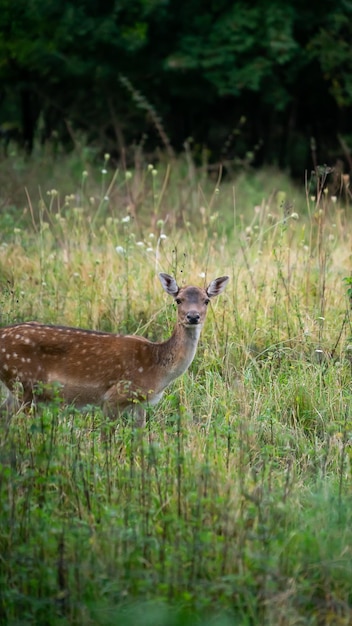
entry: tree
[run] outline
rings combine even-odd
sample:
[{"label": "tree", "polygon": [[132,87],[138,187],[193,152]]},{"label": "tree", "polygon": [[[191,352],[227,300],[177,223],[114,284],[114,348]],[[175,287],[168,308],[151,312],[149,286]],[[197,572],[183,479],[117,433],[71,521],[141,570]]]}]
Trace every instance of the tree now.
[{"label": "tree", "polygon": [[[84,130],[88,141],[97,141],[103,150],[116,148],[117,154],[147,133],[150,149],[160,143],[159,118],[163,119],[171,142],[177,150],[191,134],[195,142],[209,147],[213,159],[244,155],[256,145],[258,162],[276,162],[283,166],[307,167],[311,135],[324,148],[325,159],[334,157],[338,146],[337,133],[351,133],[352,81],[352,58],[350,52],[352,29],[352,2],[348,0],[326,0],[323,7],[319,1],[288,0],[285,4],[278,0],[258,0],[250,3],[243,0],[189,0],[185,4],[175,0],[76,0],[46,0],[0,0],[0,76],[2,87],[0,114],[4,122],[9,116],[20,121],[24,142],[30,152],[40,122],[43,142],[55,131],[61,141],[68,144],[77,130]],[[304,155],[296,156],[302,148]]]}]

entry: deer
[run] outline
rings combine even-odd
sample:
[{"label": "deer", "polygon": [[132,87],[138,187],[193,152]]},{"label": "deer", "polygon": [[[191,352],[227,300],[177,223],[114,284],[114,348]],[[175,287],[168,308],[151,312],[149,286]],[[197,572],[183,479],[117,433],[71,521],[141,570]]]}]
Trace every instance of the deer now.
[{"label": "deer", "polygon": [[[44,324],[33,321],[14,324],[0,329],[0,381],[7,387],[8,397],[0,408],[2,414],[10,415],[22,408],[27,412],[39,402],[51,402],[56,394],[67,405],[72,405],[80,409],[93,405],[101,407],[104,415],[110,420],[116,420],[126,409],[131,413],[136,426],[144,426],[146,422],[146,408],[159,402],[166,388],[189,368],[194,358],[210,300],[223,292],[229,280],[228,276],[217,277],[205,288],[186,286],[179,287],[175,279],[167,273],[160,273],[159,278],[164,291],[173,297],[177,310],[177,322],[171,336],[166,341],[153,342],[140,335],[124,335],[66,326]],[[15,395],[20,388],[21,405]]]}]

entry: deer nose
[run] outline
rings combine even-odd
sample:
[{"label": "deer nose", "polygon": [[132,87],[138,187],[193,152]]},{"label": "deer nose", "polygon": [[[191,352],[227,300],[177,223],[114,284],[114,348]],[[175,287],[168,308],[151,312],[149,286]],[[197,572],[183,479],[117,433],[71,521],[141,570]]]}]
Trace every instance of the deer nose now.
[{"label": "deer nose", "polygon": [[192,311],[191,311],[187,313],[186,317],[189,324],[198,324],[200,320],[200,316],[198,312]]}]

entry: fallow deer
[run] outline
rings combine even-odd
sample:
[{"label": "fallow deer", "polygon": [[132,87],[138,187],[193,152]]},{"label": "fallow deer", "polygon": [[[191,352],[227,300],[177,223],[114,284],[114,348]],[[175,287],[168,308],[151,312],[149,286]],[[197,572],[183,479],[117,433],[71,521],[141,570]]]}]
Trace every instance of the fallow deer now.
[{"label": "fallow deer", "polygon": [[160,400],[166,387],[187,370],[193,360],[210,299],[220,294],[226,287],[230,277],[224,276],[213,280],[206,289],[192,286],[179,287],[172,276],[161,272],[159,277],[164,290],[175,299],[177,307],[177,323],[171,337],[163,342],[152,342],[143,337],[134,335],[123,335],[71,327],[41,324],[36,322],[25,322],[0,328],[0,380],[8,387],[9,395],[1,410],[10,413],[16,406],[15,391],[19,386],[22,390],[22,407],[27,408],[37,401],[48,401],[52,399],[55,387],[59,389],[59,395],[65,403],[81,407],[88,405],[100,405],[108,418],[116,418],[124,409],[132,407],[136,423],[143,426],[145,419],[145,405],[154,405]]}]

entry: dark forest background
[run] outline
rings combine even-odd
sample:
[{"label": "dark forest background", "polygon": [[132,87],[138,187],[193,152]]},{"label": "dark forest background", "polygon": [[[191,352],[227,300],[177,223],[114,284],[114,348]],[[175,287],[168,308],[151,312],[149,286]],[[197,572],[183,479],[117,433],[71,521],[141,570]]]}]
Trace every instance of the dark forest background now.
[{"label": "dark forest background", "polygon": [[71,149],[77,136],[84,136],[86,143],[112,154],[118,161],[122,154],[127,158],[132,146],[141,146],[148,154],[161,147],[171,155],[183,149],[186,141],[196,159],[206,155],[210,163],[234,164],[249,161],[255,165],[272,164],[286,169],[294,176],[317,164],[342,162],[345,170],[351,170],[352,122],[352,2],[345,0],[259,0],[255,2],[222,0],[78,0],[0,0],[0,126],[5,155],[8,141],[15,138],[29,154],[36,140]]}]

